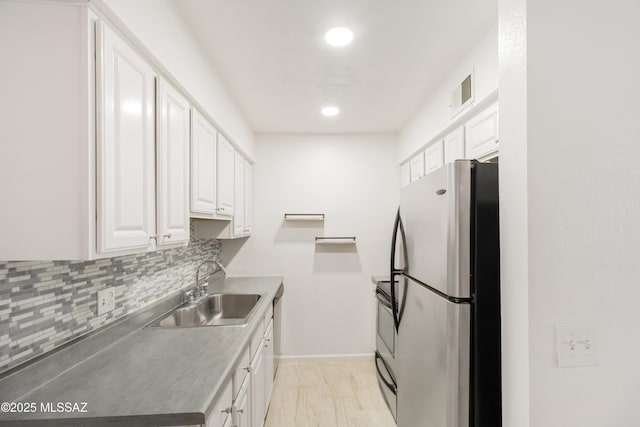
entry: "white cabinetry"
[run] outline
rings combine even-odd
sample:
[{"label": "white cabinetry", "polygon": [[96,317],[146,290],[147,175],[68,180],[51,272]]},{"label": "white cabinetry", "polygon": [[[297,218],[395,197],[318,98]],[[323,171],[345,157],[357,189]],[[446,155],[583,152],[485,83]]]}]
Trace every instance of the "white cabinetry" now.
[{"label": "white cabinetry", "polygon": [[411,183],[411,179],[410,164],[409,162],[406,162],[400,166],[400,186],[403,187]]},{"label": "white cabinetry", "polygon": [[223,215],[231,218],[234,213],[234,176],[235,150],[233,146],[222,134],[218,133],[217,154],[217,199],[216,210],[219,215]]},{"label": "white cabinetry", "polygon": [[252,427],[262,427],[266,413],[265,379],[264,349],[263,340],[261,340],[256,353],[252,361],[251,366],[251,422]]},{"label": "white cabinetry", "polygon": [[428,147],[427,147],[424,153],[425,157],[425,175],[441,167],[444,163],[443,145],[443,141],[437,141]]},{"label": "white cabinetry", "polygon": [[104,253],[132,249],[152,248],[155,244],[153,237],[155,233],[155,139],[154,126],[155,76],[152,69],[130,46],[103,23],[98,22],[96,26],[97,50],[96,82],[97,108],[97,233],[98,251]]},{"label": "white cabinetry", "polygon": [[414,156],[410,161],[410,181],[413,182],[419,179],[424,176],[425,171],[424,152],[420,152],[420,153]]},{"label": "white cabinetry", "polygon": [[233,427],[250,427],[250,379],[249,375],[246,375],[238,394],[234,402],[233,419],[234,417]]},{"label": "white cabinetry", "polygon": [[174,88],[163,79],[158,77],[157,88],[157,141],[156,145],[157,175],[157,199],[158,245],[185,244],[189,239],[189,157],[190,135],[190,106],[187,100]]},{"label": "white cabinetry", "polygon": [[460,127],[446,136],[445,136],[443,141],[444,147],[444,163],[446,164],[454,162],[456,160],[465,158],[465,150],[464,131],[464,127]]},{"label": "white cabinetry", "polygon": [[191,137],[191,215],[195,217],[211,217],[215,215],[216,211],[216,174],[217,132],[213,126],[194,108],[192,114]]},{"label": "white cabinetry", "polygon": [[253,214],[253,166],[250,162],[245,159],[244,162],[244,235],[249,236],[252,230]]},{"label": "white cabinetry", "polygon": [[206,427],[226,427],[231,419],[232,407],[232,384],[230,379],[224,385],[220,394],[219,394],[214,406],[206,417],[205,421],[206,423]]},{"label": "white cabinetry", "polygon": [[236,236],[240,236],[244,235],[245,229],[245,178],[244,174],[245,170],[244,168],[245,160],[239,152],[235,151],[234,158],[234,209],[235,213],[232,221],[233,235]]},{"label": "white cabinetry", "polygon": [[267,409],[270,399],[273,386],[274,374],[274,357],[273,334],[273,321],[271,318],[265,333],[264,345],[265,351],[264,359],[265,361],[265,397],[266,407]]},{"label": "white cabinetry", "polygon": [[494,156],[497,152],[499,147],[498,130],[498,105],[496,103],[469,120],[465,125],[466,158],[471,159],[485,160]]}]

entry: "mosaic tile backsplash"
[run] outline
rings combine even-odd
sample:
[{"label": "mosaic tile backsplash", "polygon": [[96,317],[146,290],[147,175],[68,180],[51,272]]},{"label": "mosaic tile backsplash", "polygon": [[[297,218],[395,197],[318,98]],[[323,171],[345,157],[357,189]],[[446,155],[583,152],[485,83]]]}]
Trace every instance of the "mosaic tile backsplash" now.
[{"label": "mosaic tile backsplash", "polygon": [[[187,247],[159,250],[152,252],[92,261],[30,261],[24,262],[0,261],[0,373],[143,307],[193,282],[196,269],[203,260],[221,259],[221,243],[216,240],[192,240]],[[116,303],[114,310],[100,316],[96,315],[97,292],[107,287],[115,287]]]}]

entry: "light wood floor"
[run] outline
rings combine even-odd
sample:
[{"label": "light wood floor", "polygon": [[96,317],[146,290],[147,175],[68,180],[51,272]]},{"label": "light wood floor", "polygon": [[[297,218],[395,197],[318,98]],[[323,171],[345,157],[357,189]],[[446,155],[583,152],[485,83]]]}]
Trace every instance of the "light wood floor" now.
[{"label": "light wood floor", "polygon": [[395,427],[395,423],[379,389],[373,360],[353,360],[355,361],[280,363],[274,385],[270,405],[266,419],[265,427],[387,427]]}]

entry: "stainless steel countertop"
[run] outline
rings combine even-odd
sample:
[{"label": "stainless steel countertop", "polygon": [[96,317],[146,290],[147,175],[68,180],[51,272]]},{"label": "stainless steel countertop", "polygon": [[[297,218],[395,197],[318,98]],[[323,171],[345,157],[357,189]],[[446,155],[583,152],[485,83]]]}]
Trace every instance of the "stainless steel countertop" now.
[{"label": "stainless steel countertop", "polygon": [[[0,413],[0,425],[43,425],[46,420],[46,426],[99,425],[170,425],[205,424],[205,416],[213,406],[217,396],[266,311],[283,281],[282,276],[272,277],[230,277],[209,292],[255,293],[263,295],[247,325],[241,326],[174,328],[142,328],[128,335],[70,369],[14,401],[26,403],[35,402],[38,410],[34,413]],[[39,404],[47,402],[86,402],[86,413],[41,413]],[[18,372],[15,379],[20,379]]]}]

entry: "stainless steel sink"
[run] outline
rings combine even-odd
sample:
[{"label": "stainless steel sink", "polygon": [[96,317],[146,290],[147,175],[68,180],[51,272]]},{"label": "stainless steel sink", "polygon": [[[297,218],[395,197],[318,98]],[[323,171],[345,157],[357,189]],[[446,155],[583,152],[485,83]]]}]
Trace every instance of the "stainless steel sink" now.
[{"label": "stainless steel sink", "polygon": [[201,298],[195,303],[179,307],[174,310],[159,320],[148,326],[152,327],[184,327],[207,326],[242,325],[247,323],[261,296],[257,294],[212,294]]}]

